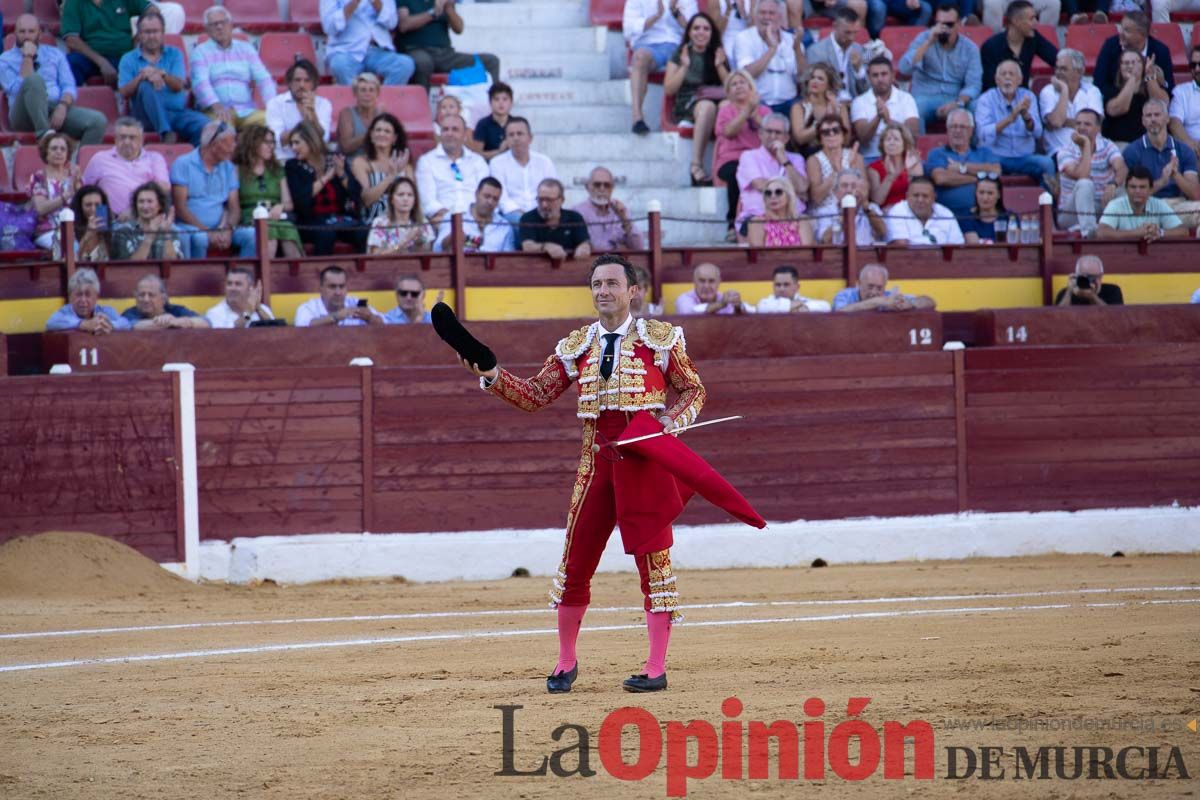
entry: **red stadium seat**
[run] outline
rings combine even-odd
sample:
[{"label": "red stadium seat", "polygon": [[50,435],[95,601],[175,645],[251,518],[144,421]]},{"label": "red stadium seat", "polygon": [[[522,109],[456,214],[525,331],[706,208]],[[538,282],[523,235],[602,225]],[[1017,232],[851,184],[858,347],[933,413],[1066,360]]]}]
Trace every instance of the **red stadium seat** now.
[{"label": "red stadium seat", "polygon": [[674,95],[669,95],[664,92],[661,113],[660,125],[663,132],[676,132],[681,138],[688,139],[692,139],[694,135],[694,130],[692,126],[681,126],[675,123],[672,116],[674,101]]},{"label": "red stadium seat", "polygon": [[[1171,71],[1189,71],[1189,48],[1186,46],[1182,31],[1177,23],[1171,22],[1169,23],[1151,23],[1151,36],[1165,44],[1171,53],[1172,59]],[[1168,68],[1163,66],[1164,72]]]},{"label": "red stadium seat", "polygon": [[880,35],[881,39],[893,56],[893,62],[898,67],[900,60],[908,49],[912,41],[927,28],[916,26],[888,26],[883,29]]},{"label": "red stadium seat", "polygon": [[1038,199],[1044,190],[1040,187],[1034,186],[1018,186],[1002,185],[1003,203],[1008,211],[1019,214],[1036,212],[1040,209]]},{"label": "red stadium seat", "polygon": [[405,86],[385,86],[381,88],[380,104],[400,119],[409,137],[434,138],[434,124],[428,96],[422,87],[414,85]]},{"label": "red stadium seat", "polygon": [[1200,45],[1200,24],[1192,25],[1189,50],[1197,45]]},{"label": "red stadium seat", "polygon": [[113,148],[109,145],[85,145],[78,148],[77,162],[81,175],[86,169],[87,164],[95,154],[104,150]]},{"label": "red stadium seat", "polygon": [[922,160],[926,160],[932,150],[947,144],[947,134],[925,134],[917,137],[916,144]]},{"label": "red stadium seat", "polygon": [[8,192],[13,189],[8,172],[6,159],[0,157],[0,192]]},{"label": "red stadium seat", "polygon": [[[0,0],[0,13],[4,18],[4,31],[12,31],[15,27],[15,21],[17,17],[25,12],[25,5],[24,0]],[[5,49],[9,49],[6,45]]]},{"label": "red stadium seat", "polygon": [[264,34],[259,41],[259,55],[268,70],[281,83],[286,72],[298,58],[308,59],[321,70],[321,66],[317,59],[315,49],[311,36],[304,31],[293,33],[272,32]]},{"label": "red stadium seat", "polygon": [[1033,78],[1030,83],[1030,88],[1034,95],[1040,98],[1040,93],[1043,88],[1051,83],[1051,76],[1047,75],[1040,75]]},{"label": "red stadium seat", "polygon": [[145,145],[145,150],[157,152],[163,155],[169,169],[177,158],[190,152],[194,149],[191,144],[183,143],[167,144],[163,143],[155,143]]},{"label": "red stadium seat", "polygon": [[215,4],[212,0],[174,0],[183,6],[185,13],[185,19],[184,32],[189,33],[197,33],[204,30],[203,14],[205,10]]},{"label": "red stadium seat", "polygon": [[317,31],[321,30],[319,7],[319,0],[290,0],[289,6],[290,10],[290,21],[294,24],[306,29]]},{"label": "red stadium seat", "polygon": [[13,161],[12,186],[15,191],[25,191],[30,177],[44,166],[36,145],[23,145],[16,150]]},{"label": "red stadium seat", "polygon": [[181,34],[166,34],[163,38],[164,46],[169,46],[174,47],[182,53],[184,65],[185,75],[190,75],[190,60],[189,51]]},{"label": "red stadium seat", "polygon": [[103,114],[108,121],[106,129],[106,135],[113,133],[113,124],[119,115],[116,91],[106,86],[88,86],[79,87],[77,91],[77,102],[80,107],[97,110]]},{"label": "red stadium seat", "polygon": [[[964,35],[971,41],[981,48],[986,40],[996,33],[989,27],[982,25],[963,25],[960,30],[960,35]],[[900,54],[896,54],[898,60]]]},{"label": "red stadium seat", "polygon": [[224,6],[233,18],[235,27],[256,32],[293,30],[294,26],[282,20],[277,4],[274,0],[224,0]]},{"label": "red stadium seat", "polygon": [[1116,25],[1110,24],[1103,25],[1073,25],[1066,28],[1065,47],[1080,51],[1084,56],[1087,74],[1091,75],[1094,71],[1098,55],[1105,41],[1117,33]]},{"label": "red stadium seat", "polygon": [[590,24],[594,26],[605,26],[612,30],[619,32],[622,28],[624,0],[590,0],[589,7],[589,16]]},{"label": "red stadium seat", "polygon": [[[57,0],[32,0],[31,12],[38,18],[39,22],[43,28],[57,33],[60,28],[60,12]],[[7,11],[5,17],[7,20]]]}]

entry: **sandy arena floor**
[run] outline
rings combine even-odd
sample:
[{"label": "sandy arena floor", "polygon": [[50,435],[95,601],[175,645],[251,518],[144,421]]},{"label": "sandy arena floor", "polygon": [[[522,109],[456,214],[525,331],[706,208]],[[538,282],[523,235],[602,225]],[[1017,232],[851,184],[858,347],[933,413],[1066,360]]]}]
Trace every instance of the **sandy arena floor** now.
[{"label": "sandy arena floor", "polygon": [[[622,706],[641,706],[660,722],[704,720],[722,731],[722,700],[735,696],[745,706],[737,721],[806,721],[805,699],[823,699],[827,743],[853,697],[871,698],[861,718],[879,732],[886,721],[927,720],[935,734],[933,780],[898,779],[884,780],[882,763],[866,781],[844,781],[825,761],[825,779],[779,780],[775,761],[767,780],[697,779],[686,782],[688,796],[953,797],[1200,797],[1200,734],[1186,728],[1200,713],[1200,556],[1061,557],[775,570],[684,572],[679,577],[689,623],[675,628],[668,666],[669,692],[634,696],[620,690],[620,680],[640,668],[646,641],[635,578],[632,574],[599,576],[580,642],[581,675],[571,695],[547,696],[543,678],[555,660],[554,615],[543,605],[546,578],[519,578],[487,583],[412,585],[399,582],[292,587],[191,586],[105,539],[53,535],[0,548],[0,798],[530,798],[667,796],[667,743],[657,769],[641,782],[612,778],[598,753],[604,717]],[[1159,769],[1175,764],[1166,778],[1148,779],[1014,779],[1015,747],[1066,746],[1069,773],[1075,747],[1157,747]],[[577,728],[554,741],[550,733],[566,722],[588,730],[591,777],[503,776],[502,716],[496,705],[514,705],[514,768],[529,771],[554,750],[577,744]],[[949,748],[1003,747],[1003,779],[947,778]],[[626,763],[639,758],[632,726],[624,737]],[[40,636],[22,634],[133,627],[146,629]],[[1130,751],[1127,772],[1147,768],[1148,756]],[[568,771],[580,763],[575,749],[561,759]]]}]

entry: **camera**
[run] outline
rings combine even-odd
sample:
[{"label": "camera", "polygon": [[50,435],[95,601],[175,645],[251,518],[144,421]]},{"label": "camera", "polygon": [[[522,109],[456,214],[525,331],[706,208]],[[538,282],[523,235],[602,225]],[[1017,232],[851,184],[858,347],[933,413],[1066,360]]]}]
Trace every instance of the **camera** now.
[{"label": "camera", "polygon": [[1090,276],[1078,274],[1074,276],[1075,284],[1078,289],[1085,290],[1093,288]]},{"label": "camera", "polygon": [[357,302],[357,308],[368,308],[368,303],[367,299],[359,299]]}]

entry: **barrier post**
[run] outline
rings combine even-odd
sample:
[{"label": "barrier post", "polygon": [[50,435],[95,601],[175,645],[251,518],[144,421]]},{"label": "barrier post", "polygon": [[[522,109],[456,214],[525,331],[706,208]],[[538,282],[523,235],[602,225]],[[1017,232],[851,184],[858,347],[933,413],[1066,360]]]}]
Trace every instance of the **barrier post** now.
[{"label": "barrier post", "polygon": [[451,216],[451,237],[452,249],[451,274],[455,295],[454,307],[456,315],[461,319],[466,319],[465,311],[466,307],[465,300],[466,283],[465,238],[463,227],[463,214],[456,213]]},{"label": "barrier post", "polygon": [[844,271],[847,288],[857,285],[858,259],[856,235],[857,205],[856,197],[852,194],[847,194],[841,201],[841,209],[844,244]]},{"label": "barrier post", "polygon": [[1042,282],[1042,302],[1044,306],[1051,305],[1053,298],[1052,273],[1053,224],[1054,226],[1052,203],[1053,199],[1049,192],[1044,192],[1039,195],[1039,213],[1040,221],[1039,260]]},{"label": "barrier post", "polygon": [[269,306],[271,289],[271,254],[267,250],[267,243],[269,239],[268,226],[268,211],[259,205],[253,212],[259,275],[262,287],[262,303]]},{"label": "barrier post", "polygon": [[175,463],[177,494],[177,548],[183,551],[185,577],[193,581],[199,578],[199,551],[198,472],[196,433],[194,366],[188,363],[169,363],[162,366],[163,372],[172,373],[174,426],[175,430]]},{"label": "barrier post", "polygon": [[73,211],[68,207],[61,209],[59,216],[60,232],[60,243],[61,253],[66,270],[63,294],[69,304],[69,297],[65,287],[72,277],[76,269],[77,258],[75,250],[75,219]]},{"label": "barrier post", "polygon": [[367,357],[358,357],[350,360],[350,366],[362,367],[361,382],[361,431],[362,483],[361,491],[362,513],[361,524],[363,532],[371,532],[374,528],[373,477],[374,473],[373,456],[373,360]]},{"label": "barrier post", "polygon": [[660,304],[664,304],[662,285],[662,269],[663,265],[661,211],[662,207],[660,200],[652,200],[647,203],[648,217],[648,232],[649,260],[648,267],[651,277],[653,299],[657,300]]}]

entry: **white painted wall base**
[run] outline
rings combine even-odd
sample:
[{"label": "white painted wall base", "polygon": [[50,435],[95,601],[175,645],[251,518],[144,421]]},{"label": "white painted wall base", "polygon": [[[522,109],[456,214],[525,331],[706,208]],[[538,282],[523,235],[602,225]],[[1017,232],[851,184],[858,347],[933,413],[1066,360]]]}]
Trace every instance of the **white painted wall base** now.
[{"label": "white painted wall base", "polygon": [[[685,569],[806,566],[819,556],[831,564],[1021,556],[1055,553],[1159,553],[1200,551],[1200,508],[1149,508],[1040,513],[976,514],[777,523],[760,532],[739,524],[677,527],[672,555],[675,566]],[[290,584],[349,578],[382,578],[401,576],[412,581],[485,580],[506,578],[519,566],[536,575],[550,576],[558,567],[563,545],[562,530],[503,530],[469,533],[383,534],[333,534],[239,538],[231,542],[205,541],[200,546],[199,570],[202,580],[243,583],[267,580]],[[634,571],[633,561],[622,552],[619,536],[613,535],[598,569],[608,572]]]}]

